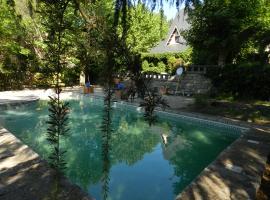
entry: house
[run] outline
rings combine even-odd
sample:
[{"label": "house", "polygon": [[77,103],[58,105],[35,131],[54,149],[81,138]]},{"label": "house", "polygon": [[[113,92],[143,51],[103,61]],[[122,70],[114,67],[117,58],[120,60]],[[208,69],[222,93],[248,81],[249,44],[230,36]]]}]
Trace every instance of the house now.
[{"label": "house", "polygon": [[186,50],[188,47],[186,42],[181,34],[182,31],[188,29],[190,25],[188,24],[187,19],[187,15],[184,11],[184,9],[181,9],[173,20],[170,27],[167,37],[156,46],[155,47],[151,49],[149,53],[157,54],[160,53],[171,53],[180,52]]}]

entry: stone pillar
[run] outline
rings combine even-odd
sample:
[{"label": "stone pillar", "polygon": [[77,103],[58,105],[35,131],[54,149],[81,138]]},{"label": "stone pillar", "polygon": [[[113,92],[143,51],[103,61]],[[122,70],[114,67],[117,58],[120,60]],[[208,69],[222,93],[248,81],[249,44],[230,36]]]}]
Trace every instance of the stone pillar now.
[{"label": "stone pillar", "polygon": [[85,73],[82,71],[80,75],[80,86],[84,86],[85,84]]}]

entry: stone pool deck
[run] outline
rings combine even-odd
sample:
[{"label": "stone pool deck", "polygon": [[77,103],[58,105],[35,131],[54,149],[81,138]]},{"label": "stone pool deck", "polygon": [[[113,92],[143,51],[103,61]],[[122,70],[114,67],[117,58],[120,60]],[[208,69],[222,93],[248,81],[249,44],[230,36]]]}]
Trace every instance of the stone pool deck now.
[{"label": "stone pool deck", "polygon": [[[249,128],[249,130],[226,149],[206,168],[202,172],[191,184],[187,186],[183,192],[177,196],[176,200],[213,200],[239,200],[256,199],[256,194],[259,188],[262,176],[270,149],[270,127],[262,126],[257,126],[253,124],[233,120],[221,117],[211,116],[194,113],[181,112],[180,110],[174,108],[168,111],[182,115],[230,124]],[[13,135],[3,128],[0,128],[0,199],[6,200],[10,199],[18,200],[25,199],[29,200],[36,199],[51,199],[54,183],[53,178],[54,172],[49,167],[46,162],[43,160],[27,146],[23,144]],[[63,189],[60,194],[60,199],[85,200],[90,198],[75,185],[71,184],[68,180],[63,179],[61,188]],[[78,89],[66,90],[66,98],[73,98],[82,93]],[[19,101],[29,100],[26,95]],[[99,92],[96,96],[102,96],[102,91]],[[175,100],[176,107],[179,108],[183,105],[179,106]],[[39,94],[37,97],[43,99],[43,96]],[[138,101],[132,104],[138,105]],[[191,102],[188,98],[187,103]],[[30,92],[30,96],[34,93]]]},{"label": "stone pool deck", "polygon": [[262,176],[265,169],[265,166],[270,149],[270,132],[267,132],[258,128],[253,128],[238,139],[230,146],[221,153],[216,160],[207,167],[177,198],[177,200],[184,200],[188,199],[193,200],[205,199],[226,200],[241,200],[256,199],[256,195],[260,185]]},{"label": "stone pool deck", "polygon": [[[193,118],[202,119],[208,121],[220,122],[220,123],[237,126],[248,130],[244,134],[231,145],[226,148],[219,156],[194,179],[192,183],[185,188],[176,198],[176,200],[251,200],[255,199],[260,186],[262,177],[270,150],[270,126],[265,126],[255,125],[255,124],[218,116],[212,116],[204,114],[187,112],[180,111],[183,104],[177,107],[173,106],[165,111],[167,112],[187,116]],[[139,102],[127,103],[128,104],[138,106]],[[161,109],[157,109],[157,111],[161,111]]]},{"label": "stone pool deck", "polygon": [[4,128],[0,128],[0,200],[49,200],[53,199],[70,200],[93,200],[77,186],[71,183],[63,177],[60,182],[59,192],[55,193],[55,172],[48,166],[47,162],[43,160],[33,151],[26,145],[25,145],[18,139]]},{"label": "stone pool deck", "polygon": [[176,198],[176,200],[255,200],[260,186],[262,177],[266,166],[267,158],[270,153],[270,126],[263,126],[228,118],[197,113],[184,112],[180,110],[170,108],[168,112],[215,122],[238,126],[239,126],[248,130],[231,145],[221,152],[219,156],[194,179],[192,183],[185,188]]},{"label": "stone pool deck", "polygon": [[[11,133],[0,125],[0,200],[49,200],[53,199],[70,200],[93,200],[90,196],[81,190],[81,188],[71,183],[63,176],[60,182],[59,191],[56,193],[55,171],[50,168],[47,162],[39,157],[33,150],[23,143]],[[53,94],[53,90],[26,90],[22,91],[16,91],[0,92],[0,106],[9,106],[23,104],[33,102],[42,99],[48,99],[48,96]],[[62,96],[66,99],[73,98],[80,94],[77,88],[67,88]]]}]

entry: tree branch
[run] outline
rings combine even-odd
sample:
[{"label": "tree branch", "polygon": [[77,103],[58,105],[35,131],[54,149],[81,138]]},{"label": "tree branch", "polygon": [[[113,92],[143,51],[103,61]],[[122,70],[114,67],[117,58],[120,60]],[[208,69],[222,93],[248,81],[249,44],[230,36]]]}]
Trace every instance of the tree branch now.
[{"label": "tree branch", "polygon": [[86,12],[82,7],[79,0],[74,0],[75,4],[76,4],[81,15],[86,22],[91,25],[94,26],[95,22],[94,21],[95,18],[94,17],[90,18],[87,14]]}]

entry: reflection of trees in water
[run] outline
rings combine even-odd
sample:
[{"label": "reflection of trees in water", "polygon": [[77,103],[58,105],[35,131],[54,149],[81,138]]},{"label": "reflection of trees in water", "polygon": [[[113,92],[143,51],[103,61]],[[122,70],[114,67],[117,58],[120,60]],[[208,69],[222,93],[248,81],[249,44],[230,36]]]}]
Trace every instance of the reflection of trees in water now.
[{"label": "reflection of trees in water", "polygon": [[[110,118],[112,118],[112,111],[113,113],[113,119],[111,119],[111,126],[115,130],[111,134],[111,138],[105,137],[103,129],[101,135],[99,131],[93,131],[100,122],[99,120],[93,119],[96,123],[89,124],[86,119],[84,123],[81,118],[82,116],[72,117],[70,127],[76,134],[70,136],[70,139],[65,144],[67,150],[73,148],[73,150],[68,152],[67,158],[68,166],[68,176],[75,182],[87,190],[90,185],[97,184],[104,177],[103,168],[104,166],[106,168],[105,172],[109,169],[106,165],[110,162],[110,167],[119,163],[124,163],[131,165],[142,159],[145,153],[152,151],[159,141],[159,135],[154,133],[152,129],[156,126],[149,128],[148,124],[144,122],[142,116],[138,116],[136,112],[126,112],[126,110],[121,111],[117,110],[110,110]],[[103,114],[102,125],[107,127],[108,118],[107,111],[104,107]],[[94,110],[85,104],[88,110],[90,109],[91,115],[100,115],[101,111],[100,109]],[[73,106],[73,111],[80,109],[80,105],[78,104]],[[102,155],[105,152],[111,156]],[[78,126],[82,128],[76,130]],[[106,119],[106,123],[105,123],[104,118]]]},{"label": "reflection of trees in water", "polygon": [[103,174],[101,179],[102,183],[102,192],[103,200],[106,200],[108,196],[109,189],[109,185],[110,177],[109,178],[111,164],[110,161],[110,152],[111,146],[110,142],[112,133],[112,114],[111,101],[112,91],[110,87],[110,85],[105,93],[106,95],[104,99],[104,111],[103,116],[101,129],[102,131],[102,151],[103,167],[102,165]]},{"label": "reflection of trees in water", "polygon": [[129,165],[133,165],[138,161],[142,159],[145,153],[150,153],[153,149],[159,142],[159,137],[157,134],[153,134],[146,123],[141,118],[137,118],[135,122],[131,117],[129,118],[121,117],[118,129],[115,130],[115,133],[112,138],[112,154],[114,158],[114,161],[119,162],[123,162]]},{"label": "reflection of trees in water", "polygon": [[175,182],[173,184],[174,189],[174,193],[177,195],[186,185],[190,180],[190,177],[192,177],[192,175],[186,166],[187,166],[191,165],[194,158],[193,156],[190,156],[190,152],[191,152],[193,147],[193,143],[186,137],[188,137],[185,133],[185,127],[181,126],[182,127],[177,127],[172,124],[168,122],[163,122],[161,137],[163,142],[162,147],[162,149],[163,157],[170,162],[171,165],[173,165]]},{"label": "reflection of trees in water", "polygon": [[[87,192],[89,185],[95,184],[101,180],[102,174],[102,160],[101,153],[102,155],[101,137],[100,132],[95,131],[100,128],[100,124],[101,120],[99,116],[102,114],[101,108],[98,109],[88,102],[89,98],[87,101],[83,101],[85,110],[81,110],[81,104],[76,102],[71,101],[72,109],[72,113],[70,123],[70,127],[72,131],[72,135],[69,136],[69,140],[65,141],[65,148],[73,150],[67,152],[68,177],[74,182],[81,186]],[[91,113],[91,115],[88,114]]]},{"label": "reflection of trees in water", "polygon": [[[217,149],[213,147],[213,153],[211,150],[215,137],[220,141],[216,146],[222,150],[228,143],[222,140],[229,140],[224,135],[216,134],[215,130],[209,135],[205,134],[209,129],[197,128],[192,124],[175,124],[172,120],[160,118],[157,123],[151,126],[148,125],[140,114],[136,112],[128,112],[124,108],[113,110],[113,118],[109,126],[114,128],[113,134],[106,135],[107,132],[103,132],[97,131],[101,121],[100,117],[98,118],[102,112],[101,107],[90,104],[89,99],[85,99],[84,103],[85,109],[85,114],[81,109],[80,104],[71,101],[72,108],[71,119],[68,123],[72,133],[62,145],[64,149],[73,149],[67,152],[66,157],[68,172],[68,176],[71,180],[89,191],[89,186],[96,185],[102,180],[104,184],[104,190],[108,197],[109,172],[112,166],[121,163],[132,165],[141,160],[145,153],[150,153],[159,142],[160,137],[163,141],[162,148],[163,157],[168,160],[173,167],[174,171],[172,179],[175,194],[179,194],[184,187],[194,179],[204,166],[216,156]],[[46,144],[46,138],[41,132],[46,130],[45,123],[47,119],[47,105],[42,103],[34,106],[30,105],[24,106],[17,109],[9,110],[8,118],[13,119],[8,121],[8,128],[13,132],[18,132],[21,138],[32,146],[33,142],[38,147],[38,152],[44,155],[50,150]],[[103,120],[107,119],[105,124],[108,129],[107,123],[112,116],[112,111],[103,110]],[[32,112],[33,106],[37,112]],[[196,165],[193,164],[200,163]]]},{"label": "reflection of trees in water", "polygon": [[[76,148],[74,148],[74,143],[65,144],[69,147],[66,148],[73,148],[72,152],[68,152],[68,175],[73,181],[77,183],[81,186],[87,191],[89,185],[96,184],[100,179],[102,175],[102,160],[101,155],[102,151],[101,146],[101,136],[97,133],[91,133],[90,135],[88,132],[82,134],[79,142],[76,142]],[[76,135],[73,139],[77,139]]]},{"label": "reflection of trees in water", "polygon": [[[222,150],[226,146],[226,142],[222,141],[222,137],[221,139],[218,135],[218,141],[212,140],[216,138],[215,137],[214,133],[206,135],[209,130],[205,130],[201,128],[198,131],[198,128],[192,124],[181,124],[181,126],[171,128],[172,131],[168,132],[162,137],[166,137],[166,142],[164,142],[162,146],[164,158],[168,160],[174,169],[174,177],[176,178],[173,184],[175,195],[179,194],[182,190],[187,185],[202,171],[204,167],[208,165],[210,161],[214,159],[219,151],[218,149]],[[221,142],[215,145],[211,145],[213,141],[217,142]]]}]

